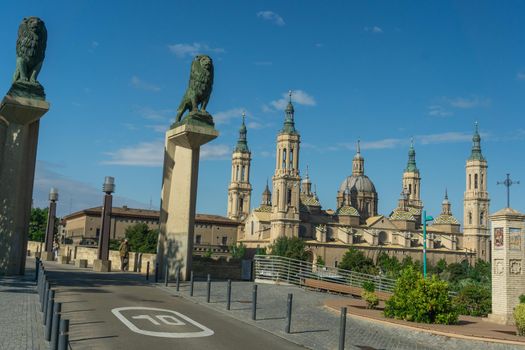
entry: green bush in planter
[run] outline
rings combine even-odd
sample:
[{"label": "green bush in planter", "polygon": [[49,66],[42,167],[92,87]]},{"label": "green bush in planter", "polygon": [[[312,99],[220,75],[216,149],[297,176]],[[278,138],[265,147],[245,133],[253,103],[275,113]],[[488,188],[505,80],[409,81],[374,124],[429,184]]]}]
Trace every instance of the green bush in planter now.
[{"label": "green bush in planter", "polygon": [[370,309],[374,309],[378,306],[379,302],[379,300],[377,296],[374,292],[364,291],[362,294],[362,299],[366,301],[367,303],[367,308]]},{"label": "green bush in planter", "polygon": [[521,303],[514,308],[514,310],[513,314],[517,330],[517,335],[521,336],[525,336],[525,304]]}]

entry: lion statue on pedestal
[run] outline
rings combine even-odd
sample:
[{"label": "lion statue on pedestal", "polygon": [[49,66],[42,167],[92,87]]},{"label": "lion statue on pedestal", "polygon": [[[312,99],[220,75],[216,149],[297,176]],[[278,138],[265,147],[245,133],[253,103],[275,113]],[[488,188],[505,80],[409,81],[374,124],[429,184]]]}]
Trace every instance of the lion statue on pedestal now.
[{"label": "lion statue on pedestal", "polygon": [[47,31],[44,23],[39,17],[29,17],[23,19],[18,31],[18,37],[16,45],[16,52],[17,56],[16,65],[16,69],[13,77],[13,81],[23,81],[33,83],[38,83],[37,78],[41,68],[45,55],[47,40]]},{"label": "lion statue on pedestal", "polygon": [[188,87],[178,108],[175,123],[180,122],[184,113],[188,110],[190,111],[190,115],[207,116],[211,119],[211,117],[207,111],[206,113],[206,107],[209,101],[212,89],[214,75],[214,71],[212,59],[206,55],[197,55],[192,62],[189,82]]}]

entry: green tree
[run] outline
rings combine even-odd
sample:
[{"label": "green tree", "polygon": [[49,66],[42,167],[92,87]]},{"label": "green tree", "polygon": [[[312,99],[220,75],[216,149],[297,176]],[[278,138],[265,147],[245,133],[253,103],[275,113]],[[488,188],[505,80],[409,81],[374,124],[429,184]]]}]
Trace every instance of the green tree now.
[{"label": "green tree", "polygon": [[232,244],[229,249],[233,259],[242,259],[245,257],[246,251],[246,247],[242,242],[237,245],[233,244]]},{"label": "green tree", "polygon": [[274,243],[270,247],[271,254],[275,255],[304,261],[308,260],[309,256],[308,252],[305,251],[306,246],[303,240],[297,237],[289,238],[284,236],[276,239]]},{"label": "green tree", "polygon": [[416,322],[446,324],[457,324],[458,314],[449,296],[449,288],[447,282],[441,280],[435,275],[425,279],[420,272],[413,267],[409,267],[403,271],[400,277],[396,282],[393,296],[386,303],[384,313],[386,317],[401,319]]},{"label": "green tree", "polygon": [[125,231],[125,237],[128,238],[129,243],[131,251],[143,253],[156,253],[159,232],[158,229],[150,229],[148,225],[144,223],[138,223],[134,225],[127,227]]},{"label": "green tree", "polygon": [[372,259],[365,256],[363,252],[354,248],[350,248],[344,255],[338,267],[342,269],[354,271],[364,273],[375,274],[378,272],[376,267],[374,265]]},{"label": "green tree", "polygon": [[453,301],[456,306],[459,313],[463,315],[478,316],[487,316],[491,311],[492,300],[491,299],[491,291],[490,287],[484,286],[478,283],[470,283],[463,287],[454,298]]},{"label": "green tree", "polygon": [[48,208],[40,209],[42,208],[32,208],[31,213],[29,225],[28,239],[31,241],[38,241],[40,242],[44,240],[47,224]]},{"label": "green tree", "polygon": [[398,277],[401,270],[401,265],[399,261],[396,257],[390,257],[387,253],[383,252],[378,255],[377,261],[377,265],[383,273],[385,273],[387,277],[394,278]]}]

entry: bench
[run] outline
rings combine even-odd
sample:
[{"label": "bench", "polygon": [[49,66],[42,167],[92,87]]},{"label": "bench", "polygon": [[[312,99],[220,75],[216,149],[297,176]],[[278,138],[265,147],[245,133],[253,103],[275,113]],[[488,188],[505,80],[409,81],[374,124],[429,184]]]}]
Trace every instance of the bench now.
[{"label": "bench", "polygon": [[[363,288],[324,281],[320,280],[305,278],[303,284],[303,286],[320,290],[323,290],[345,294],[349,294],[354,296],[358,296],[360,297],[363,291]],[[379,291],[375,292],[379,300],[386,301],[393,295],[388,292]]]}]

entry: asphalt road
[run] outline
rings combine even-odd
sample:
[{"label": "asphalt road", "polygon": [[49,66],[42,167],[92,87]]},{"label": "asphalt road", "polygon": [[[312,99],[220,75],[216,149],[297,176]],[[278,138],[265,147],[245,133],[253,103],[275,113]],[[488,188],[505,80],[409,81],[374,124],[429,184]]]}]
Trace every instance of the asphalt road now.
[{"label": "asphalt road", "polygon": [[143,282],[143,278],[135,274],[121,273],[96,273],[86,270],[82,271],[70,266],[53,263],[46,263],[48,278],[56,292],[56,301],[62,302],[62,317],[70,319],[70,344],[72,349],[202,349],[248,349],[252,350],[285,349],[303,349],[303,348],[262,330],[182,298],[168,294]]}]

